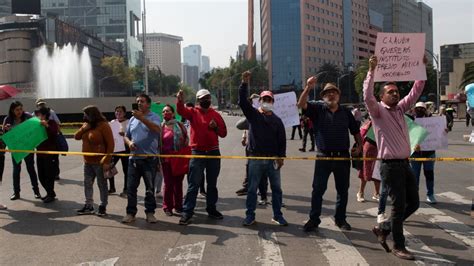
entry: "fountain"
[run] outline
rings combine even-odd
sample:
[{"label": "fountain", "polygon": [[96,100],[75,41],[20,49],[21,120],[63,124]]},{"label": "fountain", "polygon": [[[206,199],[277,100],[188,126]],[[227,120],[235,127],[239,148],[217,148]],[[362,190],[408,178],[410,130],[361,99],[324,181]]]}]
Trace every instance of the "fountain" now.
[{"label": "fountain", "polygon": [[87,98],[93,96],[92,65],[88,48],[84,47],[80,53],[77,45],[73,45],[69,43],[61,48],[55,44],[51,52],[48,51],[48,47],[44,45],[39,48],[35,51],[33,62],[37,87],[37,95],[41,98]]}]

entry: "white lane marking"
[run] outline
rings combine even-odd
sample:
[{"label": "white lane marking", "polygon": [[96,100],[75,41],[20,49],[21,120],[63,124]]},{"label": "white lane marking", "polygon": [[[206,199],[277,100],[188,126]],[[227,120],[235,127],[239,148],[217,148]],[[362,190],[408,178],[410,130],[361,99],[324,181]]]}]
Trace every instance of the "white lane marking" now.
[{"label": "white lane marking", "polygon": [[183,265],[197,265],[201,263],[206,243],[205,240],[197,243],[185,245],[173,248],[168,249],[167,256],[166,254],[164,263],[167,263]]},{"label": "white lane marking", "polygon": [[[436,265],[447,265],[456,264],[453,262],[445,259],[438,255],[435,251],[428,247],[428,246],[405,229],[404,228],[404,233],[406,241],[406,246],[408,250],[412,252],[415,256],[415,263],[418,265],[424,265],[426,264],[431,265],[435,264]],[[363,214],[367,214],[376,217],[378,212],[378,208],[374,207],[363,211],[358,211],[358,213]],[[374,223],[376,222],[374,219]]]},{"label": "white lane marking", "polygon": [[474,230],[470,227],[441,211],[435,208],[429,207],[424,207],[418,209],[416,213],[421,215],[426,216],[429,221],[442,229],[449,234],[458,239],[462,241],[467,245],[474,248]]},{"label": "white lane marking", "polygon": [[268,230],[264,230],[263,232],[259,233],[258,238],[259,246],[262,247],[261,256],[256,258],[256,262],[262,265],[270,265],[274,266],[278,265],[283,266],[284,264],[281,252],[277,238],[275,232]]},{"label": "white lane marking", "polygon": [[116,258],[112,258],[101,261],[97,261],[86,262],[78,264],[76,265],[79,266],[114,266],[115,264],[119,259],[119,257],[114,257]]},{"label": "white lane marking", "polygon": [[466,188],[469,190],[474,191],[474,186],[470,186]]},{"label": "white lane marking", "polygon": [[316,241],[322,251],[323,255],[325,256],[328,261],[329,265],[369,265],[362,255],[358,251],[352,244],[350,241],[335,224],[333,220],[329,217],[325,217],[321,219],[321,223],[318,230],[320,237],[317,238]]},{"label": "white lane marking", "polygon": [[450,192],[445,192],[437,194],[436,195],[447,198],[455,202],[457,202],[463,204],[471,205],[473,201],[465,199],[463,196],[453,192],[448,191]]}]

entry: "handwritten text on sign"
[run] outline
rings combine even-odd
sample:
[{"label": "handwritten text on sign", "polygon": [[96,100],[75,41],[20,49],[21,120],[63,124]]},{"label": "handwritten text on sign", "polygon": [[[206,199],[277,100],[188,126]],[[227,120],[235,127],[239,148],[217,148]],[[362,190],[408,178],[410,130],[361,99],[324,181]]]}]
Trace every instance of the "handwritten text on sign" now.
[{"label": "handwritten text on sign", "polygon": [[442,117],[417,118],[416,118],[415,122],[426,129],[429,133],[425,140],[420,145],[422,151],[428,151],[442,149],[448,149],[448,141],[446,129],[447,128],[446,119],[443,115]]},{"label": "handwritten text on sign", "polygon": [[401,81],[426,80],[426,69],[423,61],[425,45],[425,33],[378,33],[377,36],[375,55],[377,56],[378,62],[374,78],[375,82],[384,81]]},{"label": "handwritten text on sign", "polygon": [[[296,103],[296,96],[295,92],[286,92],[288,93],[275,94],[274,97],[275,100],[273,110],[276,115],[281,119],[286,129],[295,125],[299,125],[299,114],[298,109]],[[259,108],[259,100],[254,98],[252,104],[254,108]]]}]

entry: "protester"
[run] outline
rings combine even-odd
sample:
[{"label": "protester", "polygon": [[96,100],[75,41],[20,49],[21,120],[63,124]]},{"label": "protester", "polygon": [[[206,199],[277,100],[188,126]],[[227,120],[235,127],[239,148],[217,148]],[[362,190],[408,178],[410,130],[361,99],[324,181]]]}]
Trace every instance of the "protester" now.
[{"label": "protester", "polygon": [[[373,200],[380,200],[380,193],[379,195],[380,188],[380,181],[376,179],[372,178],[374,170],[377,171],[380,169],[374,169],[376,161],[372,160],[364,160],[362,165],[362,169],[359,170],[360,185],[359,190],[357,194],[357,202],[365,202],[364,193],[367,182],[373,181],[374,183],[375,193],[372,197]],[[363,158],[377,158],[377,146],[375,141],[367,137],[367,132],[371,129],[372,125],[372,121],[368,120],[361,128],[360,130],[363,141]]]},{"label": "protester", "polygon": [[363,118],[362,113],[359,108],[355,107],[351,110],[351,111],[359,127],[360,128],[362,124]]},{"label": "protester", "polygon": [[[423,91],[425,81],[415,81],[413,87],[408,95],[401,100],[398,88],[396,84],[390,82],[383,85],[379,95],[382,102],[377,102],[374,93],[374,72],[377,65],[377,58],[373,55],[369,61],[369,70],[365,79],[363,88],[364,98],[367,108],[372,119],[376,141],[378,145],[378,157],[383,159],[381,164],[380,173],[388,192],[392,199],[391,228],[393,235],[394,245],[392,251],[394,255],[402,259],[413,260],[414,255],[405,248],[405,238],[403,232],[403,222],[418,209],[419,203],[418,188],[415,177],[410,167],[408,159],[411,153],[410,148],[410,143],[407,125],[405,121],[404,115],[415,103]],[[380,243],[383,245],[389,232],[384,231],[376,227],[372,230],[377,236]],[[426,65],[426,57],[423,60]]]},{"label": "protester", "polygon": [[[164,121],[161,126],[162,128],[161,138],[162,142],[161,149],[161,154],[173,154],[187,147],[189,140],[186,128],[183,123],[180,122],[175,119],[175,109],[170,105],[166,105],[163,109],[163,117]],[[162,158],[162,169],[164,178],[163,201],[163,210],[167,216],[173,216],[173,208],[178,214],[182,214],[183,184],[184,174],[174,174],[172,167],[178,167],[171,162],[176,158]]]},{"label": "protester", "polygon": [[302,148],[299,149],[299,151],[306,152],[306,147],[308,134],[310,137],[311,145],[311,149],[310,147],[309,152],[311,152],[315,150],[314,136],[314,131],[313,124],[310,118],[304,115],[302,115],[301,118],[301,125],[303,128],[303,135]]},{"label": "protester", "polygon": [[[296,130],[298,130],[298,134],[301,141],[302,137],[301,125],[299,124],[297,125],[295,125],[292,127],[291,140],[294,140]],[[301,114],[300,116],[300,121],[301,119]]]},{"label": "protester", "polygon": [[263,91],[260,95],[260,106],[257,111],[247,99],[248,89],[251,73],[247,71],[242,74],[242,83],[239,89],[239,104],[249,124],[248,141],[247,149],[250,156],[259,157],[280,157],[280,159],[275,159],[262,160],[250,159],[248,170],[249,181],[246,204],[246,217],[243,222],[243,226],[249,226],[255,223],[255,213],[257,197],[257,187],[260,183],[260,178],[268,176],[271,185],[272,193],[273,222],[279,225],[285,226],[289,225],[281,213],[282,197],[280,170],[284,163],[282,158],[286,156],[286,137],[284,125],[280,118],[273,113],[273,106],[274,100],[273,93],[269,91]]},{"label": "protester", "polygon": [[450,103],[447,107],[445,110],[446,117],[447,119],[447,123],[448,131],[452,131],[452,127],[454,126],[454,113],[456,112]]},{"label": "protester", "polygon": [[[83,108],[84,116],[84,124],[79,130],[75,132],[74,137],[77,140],[82,140],[82,152],[101,153],[112,153],[114,150],[114,141],[112,131],[106,119],[96,106],[90,105]],[[108,195],[107,182],[104,176],[104,172],[110,169],[111,165],[111,156],[84,156],[84,184],[85,204],[83,208],[77,211],[78,215],[94,214],[93,186],[96,178],[100,194],[100,204],[96,215],[101,216],[106,215],[106,209],[108,202]]]},{"label": "protester", "polygon": [[[54,176],[55,174],[55,180],[60,180],[60,173],[59,156],[57,153],[56,155],[52,155],[55,157],[53,163],[54,161],[54,166],[55,171]],[[50,108],[50,120],[54,120],[58,126],[58,130],[59,130],[58,134],[62,134],[60,128],[61,122],[59,118],[54,110]],[[36,108],[39,109],[44,107],[48,107],[46,102],[42,99],[37,99],[36,104]]]},{"label": "protester", "polygon": [[[13,128],[24,122],[26,120],[32,118],[32,115],[28,113],[23,110],[23,105],[20,101],[15,101],[11,103],[8,114],[5,118],[3,122],[3,127],[4,133],[6,133]],[[39,190],[38,183],[38,179],[35,168],[34,158],[34,154],[28,154],[24,159],[31,182],[33,191],[35,199],[40,199],[41,197]],[[12,156],[13,168],[13,186],[14,192],[10,199],[11,200],[16,200],[20,198],[20,184],[21,162],[17,163]]]},{"label": "protester", "polygon": [[[126,118],[126,107],[122,105],[115,107],[115,119],[110,122],[110,125],[116,123],[120,124],[119,136],[114,136],[114,153],[129,153],[130,151],[128,147],[125,143],[124,137],[127,130],[129,119]],[[120,197],[127,197],[127,189],[128,159],[126,156],[113,156],[112,161],[114,167],[120,159],[122,165],[122,169],[124,174],[124,184],[122,192],[120,193]],[[109,188],[108,193],[111,194],[116,192],[115,182],[115,178],[111,177],[109,180]]]},{"label": "protester", "polygon": [[[0,185],[1,185],[3,177],[4,170],[5,164],[5,152],[0,152]],[[4,135],[3,128],[4,127],[0,128],[0,149],[4,150],[5,148],[6,150],[6,145],[3,141],[1,137]],[[3,204],[0,204],[0,210],[6,210],[7,208],[7,206]]]},{"label": "protester", "polygon": [[[315,86],[317,81],[316,77],[312,77],[307,80],[307,83],[298,101],[298,107],[302,109],[304,114],[312,120],[315,129],[316,143],[318,149],[317,153],[317,157],[330,157],[347,158],[351,155],[349,151],[350,147],[349,135],[349,131],[354,137],[356,145],[352,150],[352,154],[360,154],[362,147],[362,141],[356,121],[350,111],[339,104],[341,90],[331,83],[326,84],[320,94],[324,102],[307,102],[308,95]],[[327,188],[328,179],[331,173],[334,175],[337,197],[335,217],[335,225],[344,230],[351,230],[351,226],[346,220],[346,210],[348,198],[348,191],[350,182],[350,170],[351,162],[348,160],[316,160],[312,187],[313,187],[312,193],[310,218],[304,226],[304,231],[308,232],[317,229],[321,221],[320,218],[323,199],[323,196]]]},{"label": "protester", "polygon": [[[426,183],[427,194],[427,202],[430,204],[436,204],[437,202],[434,196],[434,169],[435,161],[411,161],[411,168],[412,168],[416,178],[417,185],[419,188],[419,182],[421,169],[422,165]],[[434,150],[426,151],[421,151],[420,146],[421,145],[417,145],[411,157],[414,158],[436,158],[436,154]],[[415,118],[419,118],[430,117],[432,114],[427,113],[427,109],[425,103],[421,102],[417,102],[415,106]]]},{"label": "protester", "polygon": [[[211,107],[211,96],[209,90],[202,89],[197,92],[196,97],[198,104],[196,107],[185,107],[184,102],[184,92],[180,90],[177,96],[177,113],[189,121],[191,126],[190,141],[193,155],[220,156],[219,144],[218,137],[224,138],[227,134],[227,129],[224,121],[220,114]],[[221,160],[217,158],[210,159],[196,158],[191,158],[189,165],[190,167],[188,175],[188,188],[184,203],[182,216],[179,222],[182,225],[187,225],[194,214],[199,187],[203,179],[204,171],[206,171],[207,190],[206,205],[206,210],[210,218],[217,219],[223,219],[223,215],[216,209],[216,204],[218,199],[217,180],[220,170]]]},{"label": "protester", "polygon": [[127,197],[128,203],[126,209],[126,215],[122,220],[123,223],[130,223],[134,221],[137,211],[137,189],[140,183],[140,179],[143,177],[145,188],[145,207],[146,221],[149,223],[156,223],[157,221],[154,215],[156,207],[155,188],[155,179],[157,172],[157,168],[159,164],[157,157],[146,156],[138,156],[138,154],[145,154],[154,155],[159,154],[159,145],[161,129],[160,124],[160,117],[156,114],[150,111],[152,100],[147,94],[141,94],[136,99],[137,109],[132,110],[132,117],[129,122],[125,138],[125,141],[133,155],[130,157],[129,162],[127,186]]},{"label": "protester", "polygon": [[[49,203],[55,201],[56,197],[56,194],[54,190],[54,183],[56,175],[56,165],[55,160],[57,160],[58,156],[49,154],[37,154],[37,164],[38,176],[41,183],[43,187],[47,192],[46,196],[42,198],[44,203]],[[59,126],[55,120],[50,119],[50,109],[46,107],[42,107],[35,111],[35,115],[41,120],[41,124],[46,130],[48,138],[40,144],[37,148],[38,151],[57,151],[57,138],[59,130]]]}]

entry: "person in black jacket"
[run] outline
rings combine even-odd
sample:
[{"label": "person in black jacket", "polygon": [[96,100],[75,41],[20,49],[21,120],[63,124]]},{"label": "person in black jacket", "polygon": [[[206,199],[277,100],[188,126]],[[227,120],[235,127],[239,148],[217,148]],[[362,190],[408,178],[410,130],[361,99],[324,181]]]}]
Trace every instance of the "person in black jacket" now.
[{"label": "person in black jacket", "polygon": [[280,157],[277,159],[268,159],[264,160],[250,159],[248,168],[249,182],[246,203],[246,217],[243,222],[243,226],[249,226],[255,223],[255,212],[257,200],[257,188],[262,176],[268,176],[271,186],[272,194],[273,222],[279,225],[285,226],[288,225],[281,212],[282,200],[282,194],[280,170],[284,163],[283,159],[286,155],[286,138],[285,129],[282,120],[274,114],[273,109],[274,98],[272,91],[263,91],[260,95],[259,102],[261,106],[257,109],[253,108],[251,104],[247,99],[248,95],[248,86],[250,79],[251,73],[247,71],[242,74],[242,83],[239,89],[239,105],[248,121],[249,125],[247,150],[250,157]]}]

